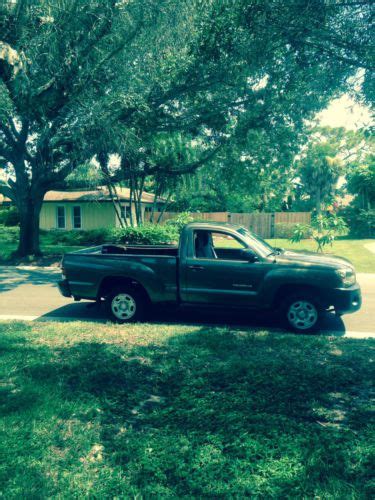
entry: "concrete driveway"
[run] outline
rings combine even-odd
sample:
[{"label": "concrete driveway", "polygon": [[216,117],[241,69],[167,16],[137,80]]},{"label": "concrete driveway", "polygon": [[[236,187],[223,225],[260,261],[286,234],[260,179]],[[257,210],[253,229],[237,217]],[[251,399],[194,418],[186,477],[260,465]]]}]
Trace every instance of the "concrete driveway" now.
[{"label": "concrete driveway", "polygon": [[[0,266],[0,319],[41,320],[86,320],[106,321],[105,312],[100,309],[87,307],[91,302],[75,302],[71,299],[67,299],[61,296],[55,284],[60,277],[60,270],[56,268],[8,267]],[[339,335],[362,338],[375,337],[375,274],[358,274],[358,280],[362,287],[363,304],[362,309],[357,313],[339,318],[332,314],[327,315],[323,328],[326,332],[334,332]],[[234,325],[245,324],[250,327],[277,327],[269,316],[265,317],[253,314],[240,314],[236,312],[216,312],[189,309],[184,311],[173,312],[160,310],[154,312],[151,320],[160,322],[205,323],[218,323]]]}]

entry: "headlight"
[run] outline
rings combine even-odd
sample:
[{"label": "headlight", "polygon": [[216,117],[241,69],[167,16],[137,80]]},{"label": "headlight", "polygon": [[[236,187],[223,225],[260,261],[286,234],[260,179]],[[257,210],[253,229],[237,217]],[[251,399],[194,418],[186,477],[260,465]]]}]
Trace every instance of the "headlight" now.
[{"label": "headlight", "polygon": [[355,272],[350,268],[341,268],[337,270],[336,269],[336,273],[340,278],[344,286],[347,287],[351,286],[355,284],[356,280]]}]

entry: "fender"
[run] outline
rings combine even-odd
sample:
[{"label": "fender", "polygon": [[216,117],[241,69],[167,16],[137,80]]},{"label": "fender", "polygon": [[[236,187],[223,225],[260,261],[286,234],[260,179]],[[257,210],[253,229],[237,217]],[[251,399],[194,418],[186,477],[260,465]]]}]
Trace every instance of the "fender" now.
[{"label": "fender", "polygon": [[259,289],[258,297],[259,303],[267,307],[271,307],[273,304],[280,289],[286,287],[290,288],[297,287],[311,287],[319,290],[323,290],[330,286],[334,287],[335,285],[334,277],[330,278],[326,271],[322,270],[320,271],[315,269],[313,276],[309,268],[289,268],[275,267],[265,277]]}]

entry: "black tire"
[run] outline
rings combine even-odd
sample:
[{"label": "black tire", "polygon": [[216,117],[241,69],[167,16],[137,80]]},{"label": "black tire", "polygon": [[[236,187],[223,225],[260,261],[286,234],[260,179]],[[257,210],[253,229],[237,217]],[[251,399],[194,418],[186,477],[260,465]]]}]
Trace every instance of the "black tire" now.
[{"label": "black tire", "polygon": [[310,333],[318,331],[320,328],[322,318],[324,311],[319,302],[312,294],[305,292],[296,293],[288,296],[283,303],[281,307],[281,316],[283,323],[287,329],[297,333]]},{"label": "black tire", "polygon": [[145,318],[146,308],[146,299],[140,291],[132,287],[121,286],[115,288],[106,296],[105,301],[106,310],[109,317],[113,322],[120,323],[130,323],[140,321]]}]

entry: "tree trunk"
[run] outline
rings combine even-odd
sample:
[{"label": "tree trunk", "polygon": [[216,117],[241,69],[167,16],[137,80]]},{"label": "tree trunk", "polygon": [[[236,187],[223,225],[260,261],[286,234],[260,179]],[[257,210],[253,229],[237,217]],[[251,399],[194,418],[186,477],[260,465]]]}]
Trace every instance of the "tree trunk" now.
[{"label": "tree trunk", "polygon": [[138,188],[136,194],[136,201],[137,209],[136,207],[137,219],[137,224],[142,226],[143,222],[142,203],[142,198],[144,187],[145,180],[145,176],[144,176],[140,179]]},{"label": "tree trunk", "polygon": [[108,167],[109,157],[108,153],[102,152],[98,152],[97,156],[102,172],[104,175],[105,180],[109,193],[116,217],[119,222],[121,228],[124,228],[124,222],[121,216],[121,212],[120,203],[115,186],[112,184],[110,175]]},{"label": "tree trunk", "polygon": [[30,195],[25,198],[17,199],[17,205],[20,217],[20,231],[19,244],[15,255],[22,257],[33,255],[37,256],[41,255],[39,236],[39,231],[40,213],[44,197],[44,193],[33,197]]},{"label": "tree trunk", "polygon": [[112,203],[115,211],[116,216],[119,222],[121,228],[125,228],[125,224],[127,227],[126,216],[124,221],[122,218],[121,215],[121,206],[120,201],[118,197],[116,188],[115,186],[111,184],[110,180],[108,180],[107,185]]},{"label": "tree trunk", "polygon": [[171,191],[168,195],[166,200],[162,208],[161,212],[160,212],[156,223],[159,224],[161,223],[162,219],[163,216],[166,210],[169,203],[170,199],[172,195]]},{"label": "tree trunk", "polygon": [[152,223],[154,222],[154,217],[157,205],[157,201],[159,197],[159,194],[160,184],[158,183],[155,184],[154,194],[154,198],[149,222]]},{"label": "tree trunk", "polygon": [[133,176],[131,175],[129,179],[130,193],[130,201],[129,199],[130,205],[130,223],[131,227],[134,227],[133,208],[133,203],[134,189]]},{"label": "tree trunk", "polygon": [[318,186],[316,193],[316,198],[315,202],[316,214],[318,217],[321,213],[321,190]]}]

